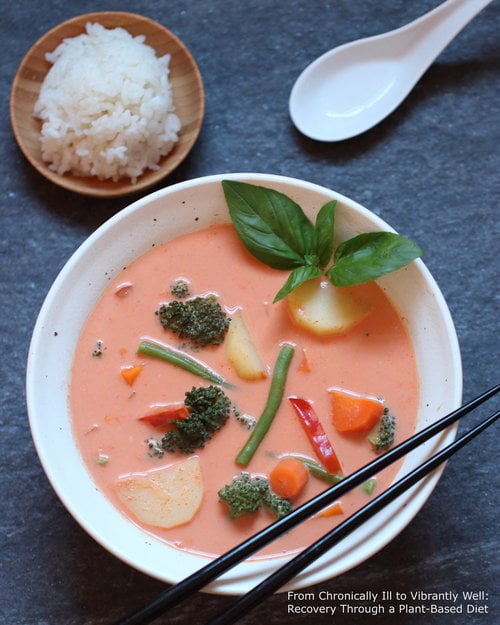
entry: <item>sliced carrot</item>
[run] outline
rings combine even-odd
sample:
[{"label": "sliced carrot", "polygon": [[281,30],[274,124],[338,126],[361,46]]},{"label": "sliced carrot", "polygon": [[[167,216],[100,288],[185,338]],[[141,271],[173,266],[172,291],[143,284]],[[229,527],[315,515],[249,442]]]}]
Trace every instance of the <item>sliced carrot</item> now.
[{"label": "sliced carrot", "polygon": [[300,372],[309,373],[311,372],[311,364],[307,353],[305,349],[302,349],[301,359],[299,364],[298,369]]},{"label": "sliced carrot", "polygon": [[182,420],[187,418],[190,414],[187,406],[183,403],[173,403],[165,407],[160,411],[156,412],[139,417],[138,420],[149,424],[155,427],[165,427],[172,424],[173,420]]},{"label": "sliced carrot", "polygon": [[329,389],[331,400],[333,426],[340,433],[354,433],[368,431],[372,429],[379,421],[382,416],[384,410],[384,406],[383,402],[373,398],[365,396],[359,396],[351,393],[336,389]]},{"label": "sliced carrot", "polygon": [[314,516],[321,518],[329,517],[338,515],[342,515],[344,512],[342,506],[340,502],[335,502],[327,507]]},{"label": "sliced carrot", "polygon": [[269,474],[269,484],[273,492],[279,496],[288,499],[294,499],[304,490],[309,478],[309,471],[301,461],[294,457],[285,457],[278,462]]},{"label": "sliced carrot", "polygon": [[134,366],[127,366],[121,368],[120,372],[125,381],[131,386],[135,381],[143,369],[143,365],[136,365]]}]

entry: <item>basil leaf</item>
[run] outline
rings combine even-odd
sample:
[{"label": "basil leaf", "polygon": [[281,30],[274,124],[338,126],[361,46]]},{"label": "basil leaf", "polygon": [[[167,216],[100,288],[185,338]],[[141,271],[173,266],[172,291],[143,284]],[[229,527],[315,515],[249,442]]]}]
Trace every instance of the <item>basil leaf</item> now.
[{"label": "basil leaf", "polygon": [[304,260],[304,264],[308,266],[315,266],[317,267],[319,263],[319,259],[317,255],[305,255]]},{"label": "basil leaf", "polygon": [[278,269],[292,269],[305,264],[305,256],[314,254],[314,229],[312,224],[299,206],[290,198],[275,190],[238,181],[223,180],[222,184],[233,225],[246,248],[259,260],[269,266]]},{"label": "basil leaf", "polygon": [[317,215],[314,230],[314,250],[318,257],[318,262],[319,266],[324,267],[329,263],[333,253],[333,248],[334,230],[336,199],[325,204],[320,210]]},{"label": "basil leaf", "polygon": [[371,232],[358,235],[340,244],[335,252],[334,265],[328,270],[327,275],[332,284],[336,286],[347,286],[369,282],[406,265],[423,254],[422,251],[416,243],[398,234],[389,232]]},{"label": "basil leaf", "polygon": [[314,278],[320,277],[323,273],[321,269],[317,267],[308,265],[295,268],[290,274],[283,287],[279,290],[274,299],[273,304],[282,299],[303,283]]}]

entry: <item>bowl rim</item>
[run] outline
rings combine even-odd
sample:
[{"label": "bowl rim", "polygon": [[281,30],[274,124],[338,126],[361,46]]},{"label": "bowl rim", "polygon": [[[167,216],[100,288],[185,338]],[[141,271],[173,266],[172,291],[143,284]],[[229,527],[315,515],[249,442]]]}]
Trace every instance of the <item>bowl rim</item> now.
[{"label": "bowl rim", "polygon": [[[57,24],[44,33],[37,41],[33,43],[20,61],[12,82],[9,100],[9,114],[14,137],[23,155],[35,170],[49,181],[69,191],[97,198],[113,198],[136,194],[155,185],[173,172],[189,155],[200,134],[205,114],[206,100],[203,81],[200,70],[194,57],[189,49],[178,36],[165,26],[152,18],[128,11],[96,11],[74,16]],[[192,123],[193,127],[189,140],[179,148],[179,141],[175,144],[172,150],[160,160],[158,170],[145,170],[133,185],[128,177],[116,182],[109,180],[100,180],[95,177],[76,176],[67,171],[63,176],[49,169],[48,163],[38,161],[32,154],[25,142],[20,121],[16,113],[16,104],[23,70],[31,57],[49,40],[63,28],[74,25],[82,26],[84,33],[86,23],[114,17],[137,21],[152,25],[177,45],[188,61],[192,75],[197,86],[198,100],[196,116]],[[161,167],[171,160],[172,164],[166,168]],[[126,26],[115,25],[114,28]],[[179,114],[178,106],[175,113]]]},{"label": "bowl rim", "polygon": [[[27,404],[31,432],[41,463],[52,486],[64,505],[81,526],[102,546],[117,557],[143,573],[169,583],[175,583],[207,562],[206,557],[183,553],[161,543],[161,548],[180,566],[173,572],[166,572],[158,566],[154,553],[155,547],[160,543],[136,528],[143,541],[143,552],[131,555],[119,540],[119,531],[128,532],[122,518],[108,501],[107,510],[116,526],[111,533],[102,527],[102,522],[78,507],[67,485],[61,485],[61,472],[65,467],[62,461],[54,462],[52,440],[48,445],[44,432],[44,419],[37,397],[40,385],[46,384],[46,372],[39,370],[41,348],[53,331],[50,317],[71,275],[91,252],[101,239],[132,219],[144,219],[146,213],[166,197],[189,191],[197,186],[218,183],[223,179],[237,179],[271,186],[275,184],[297,186],[307,192],[312,191],[338,200],[350,210],[359,211],[363,217],[369,217],[371,224],[393,231],[387,223],[359,204],[337,192],[322,186],[294,178],[272,174],[246,173],[232,173],[205,176],[178,183],[152,193],[132,203],[105,222],[75,250],[57,276],[43,303],[34,328],[29,348],[26,381]],[[414,518],[434,489],[444,468],[443,464],[439,469],[403,495],[353,534],[339,544],[339,555],[332,559],[332,554],[326,554],[281,590],[304,588],[343,573],[371,557],[395,537]],[[436,415],[435,420],[460,404],[462,396],[462,368],[458,340],[451,315],[440,289],[423,262],[418,258],[413,269],[432,293],[432,298],[439,313],[447,349],[446,356],[452,366],[444,378],[448,385],[444,394],[448,403],[444,412]],[[285,562],[286,558],[277,558],[240,563],[207,587],[206,592],[233,595],[242,594],[273,571],[276,566]],[[437,439],[408,459],[402,470],[404,474],[416,466],[424,456],[453,441],[458,427],[453,425]],[[106,506],[95,493],[93,503]],[[179,554],[187,555],[188,563],[184,561],[179,565]],[[91,477],[87,474],[88,481],[93,485]],[[369,544],[362,543],[368,536]],[[385,531],[380,530],[383,521]]]}]

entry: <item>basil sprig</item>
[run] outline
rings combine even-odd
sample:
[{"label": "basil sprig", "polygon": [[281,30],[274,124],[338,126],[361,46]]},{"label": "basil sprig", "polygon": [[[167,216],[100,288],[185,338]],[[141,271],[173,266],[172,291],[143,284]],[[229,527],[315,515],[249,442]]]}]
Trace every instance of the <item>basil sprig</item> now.
[{"label": "basil sprig", "polygon": [[329,201],[319,210],[314,225],[305,214],[300,206],[285,194],[269,188],[232,180],[223,180],[222,185],[233,224],[242,242],[252,255],[265,264],[273,268],[292,271],[287,280],[274,299],[275,303],[305,282],[325,274],[334,286],[348,286],[369,282],[406,265],[423,254],[418,245],[409,239],[393,232],[370,232],[361,234],[342,243],[334,250],[335,201]]}]

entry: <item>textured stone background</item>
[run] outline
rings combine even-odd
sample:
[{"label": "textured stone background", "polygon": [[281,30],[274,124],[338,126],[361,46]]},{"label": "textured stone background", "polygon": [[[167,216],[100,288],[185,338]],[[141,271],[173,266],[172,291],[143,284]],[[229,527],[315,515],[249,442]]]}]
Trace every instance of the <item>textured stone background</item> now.
[{"label": "textured stone background", "polygon": [[[14,74],[27,49],[48,29],[74,15],[99,10],[123,10],[144,14],[166,25],[189,46],[199,65],[206,87],[206,117],[198,143],[186,162],[160,186],[198,176],[231,171],[261,171],[303,178],[335,189],[372,209],[402,233],[416,239],[426,251],[425,260],[446,297],[455,322],[463,356],[465,400],[498,382],[498,301],[499,99],[499,51],[500,4],[494,1],[456,39],[429,70],[403,105],[380,126],[355,139],[338,144],[320,144],[302,137],[291,124],[286,107],[292,83],[306,64],[332,46],[400,26],[436,5],[438,1],[366,0],[248,0],[244,3],[233,0],[125,0],[104,3],[87,0],[16,1],[4,3],[0,25],[1,91],[0,146],[1,344],[1,387],[0,625],[107,625],[160,592],[162,584],[137,572],[113,557],[88,537],[61,505],[44,475],[31,440],[25,407],[24,382],[27,349],[36,315],[50,285],[69,256],[95,228],[135,198],[106,201],[77,196],[47,183],[25,161],[12,136],[7,103]],[[489,596],[488,614],[366,617],[365,623],[448,625],[462,623],[489,625],[500,622],[498,598],[498,434],[492,429],[450,461],[440,483],[420,513],[396,539],[368,561],[340,577],[311,589],[337,591],[485,591]],[[264,619],[271,625],[321,625],[331,622],[331,616],[288,615],[288,597],[278,594],[240,620],[243,625],[255,625]],[[230,603],[230,598],[199,594],[157,622],[179,625],[201,623]],[[342,615],[335,621],[346,625],[359,624],[360,618]]]}]

